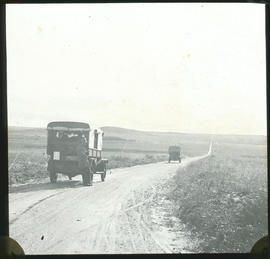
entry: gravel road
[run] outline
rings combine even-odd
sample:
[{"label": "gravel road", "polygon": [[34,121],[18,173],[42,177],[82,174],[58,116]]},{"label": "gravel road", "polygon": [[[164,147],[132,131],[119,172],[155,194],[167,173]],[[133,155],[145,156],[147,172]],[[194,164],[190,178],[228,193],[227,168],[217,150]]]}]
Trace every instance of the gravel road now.
[{"label": "gravel road", "polygon": [[[9,200],[10,222],[10,236],[16,240],[23,248],[26,254],[70,254],[133,253],[169,253],[173,252],[169,242],[171,238],[169,232],[157,232],[154,228],[155,223],[162,218],[161,212],[155,211],[156,215],[151,215],[151,207],[157,206],[153,199],[163,184],[174,175],[179,167],[185,167],[190,163],[208,156],[211,152],[211,146],[208,154],[204,156],[188,158],[184,158],[181,164],[163,162],[152,164],[135,166],[128,168],[116,169],[109,171],[105,182],[101,182],[99,175],[94,175],[94,184],[90,188],[82,185],[80,175],[69,182],[65,177],[54,185],[47,182],[41,183],[34,183],[10,189]],[[164,226],[159,221],[160,229]]]}]

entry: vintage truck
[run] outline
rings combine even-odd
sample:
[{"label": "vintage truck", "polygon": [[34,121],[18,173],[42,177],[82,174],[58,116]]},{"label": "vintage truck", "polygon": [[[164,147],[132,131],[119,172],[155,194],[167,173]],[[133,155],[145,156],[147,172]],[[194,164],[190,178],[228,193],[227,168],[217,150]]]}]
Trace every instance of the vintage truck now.
[{"label": "vintage truck", "polygon": [[[47,140],[48,170],[51,183],[56,183],[58,174],[60,173],[68,176],[70,180],[75,176],[82,174],[83,185],[89,185],[93,178],[93,174],[100,174],[101,178],[101,181],[105,181],[108,160],[102,158],[102,141],[104,134],[101,129],[92,127],[88,123],[63,121],[56,121],[54,122],[50,122],[47,126]],[[85,143],[85,149],[87,158],[89,163],[89,172],[83,172],[79,170],[78,163],[79,159],[76,150],[80,139],[84,139],[82,143]]]},{"label": "vintage truck", "polygon": [[169,156],[168,162],[170,163],[172,161],[179,161],[180,164],[181,162],[180,151],[180,149],[181,151],[180,146],[169,146],[168,150]]}]

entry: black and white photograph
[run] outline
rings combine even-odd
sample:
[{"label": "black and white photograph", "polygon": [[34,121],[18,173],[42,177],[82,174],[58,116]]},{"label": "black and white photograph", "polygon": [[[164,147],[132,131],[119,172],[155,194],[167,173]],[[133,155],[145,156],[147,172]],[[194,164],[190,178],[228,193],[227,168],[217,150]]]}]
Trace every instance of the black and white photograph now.
[{"label": "black and white photograph", "polygon": [[17,241],[27,255],[82,254],[140,254],[249,253],[256,242],[267,234],[268,225],[267,184],[267,126],[265,8],[263,4],[245,3],[98,3],[94,4],[6,4],[8,148],[9,214],[9,236]]}]

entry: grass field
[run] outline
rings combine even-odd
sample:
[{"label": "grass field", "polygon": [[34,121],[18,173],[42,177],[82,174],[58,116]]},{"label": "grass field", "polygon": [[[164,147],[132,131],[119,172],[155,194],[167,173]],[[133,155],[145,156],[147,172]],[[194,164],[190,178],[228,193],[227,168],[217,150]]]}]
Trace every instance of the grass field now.
[{"label": "grass field", "polygon": [[177,174],[171,183],[173,191],[168,194],[168,198],[173,201],[175,205],[174,214],[193,231],[194,236],[202,240],[198,251],[209,253],[215,252],[219,253],[226,252],[249,252],[257,240],[267,234],[267,168],[266,145],[227,144],[214,142],[213,147],[213,156],[193,164],[184,170],[179,170]]}]

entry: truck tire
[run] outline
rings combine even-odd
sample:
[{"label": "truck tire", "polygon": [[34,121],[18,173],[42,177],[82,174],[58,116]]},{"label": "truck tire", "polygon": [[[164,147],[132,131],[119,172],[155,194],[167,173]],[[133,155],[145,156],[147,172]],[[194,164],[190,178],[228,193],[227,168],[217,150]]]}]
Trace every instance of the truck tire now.
[{"label": "truck tire", "polygon": [[101,181],[104,182],[106,177],[106,164],[104,167],[104,171],[101,175]]},{"label": "truck tire", "polygon": [[89,172],[85,173],[82,174],[83,185],[86,186],[90,186],[90,181],[91,177]]},{"label": "truck tire", "polygon": [[90,173],[90,182],[92,185],[93,179],[93,173]]},{"label": "truck tire", "polygon": [[101,181],[104,182],[106,177],[106,172],[103,172],[101,175]]},{"label": "truck tire", "polygon": [[50,170],[52,171],[49,171],[50,182],[52,183],[56,183],[57,181],[57,174],[54,170]]}]

